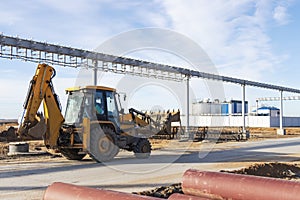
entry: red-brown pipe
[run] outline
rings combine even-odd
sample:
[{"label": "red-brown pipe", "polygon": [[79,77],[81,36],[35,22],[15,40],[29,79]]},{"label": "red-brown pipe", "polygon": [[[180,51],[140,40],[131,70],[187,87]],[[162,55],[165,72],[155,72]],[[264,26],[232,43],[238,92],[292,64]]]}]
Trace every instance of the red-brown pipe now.
[{"label": "red-brown pipe", "polygon": [[93,200],[120,200],[118,199],[126,200],[161,200],[160,198],[156,198],[147,196],[136,195],[127,193],[125,193],[114,191],[99,189],[91,188],[69,184],[57,182],[56,182],[52,184],[46,189],[43,199],[44,200],[88,200],[86,199]]},{"label": "red-brown pipe", "polygon": [[183,176],[182,190],[186,194],[205,197],[216,199],[224,199],[247,200],[258,200],[262,199],[283,200],[294,200],[300,198],[300,182],[284,180],[272,178],[259,177],[255,176],[233,174],[217,172],[210,172],[195,170],[190,169],[185,172]]},{"label": "red-brown pipe", "polygon": [[174,193],[167,199],[170,200],[210,200],[212,199],[201,197],[188,195],[176,193]]}]

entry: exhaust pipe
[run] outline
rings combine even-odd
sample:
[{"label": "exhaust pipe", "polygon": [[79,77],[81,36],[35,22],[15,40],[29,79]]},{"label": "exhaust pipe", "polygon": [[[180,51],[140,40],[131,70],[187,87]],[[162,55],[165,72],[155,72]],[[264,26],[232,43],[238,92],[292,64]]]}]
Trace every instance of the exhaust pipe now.
[{"label": "exhaust pipe", "polygon": [[58,182],[54,182],[56,183],[51,184],[46,190],[44,194],[43,200],[87,200],[85,199],[94,200],[98,199],[97,200],[101,199],[106,200],[116,200],[120,199],[129,200],[160,200],[162,199],[152,197],[137,195],[120,192],[100,189],[91,188],[69,184]]},{"label": "exhaust pipe", "polygon": [[266,199],[279,200],[292,200],[296,199],[300,197],[300,182],[284,180],[272,178],[259,177],[255,176],[233,174],[217,172],[211,172],[201,171],[190,169],[185,172],[183,176],[182,191],[183,189],[184,194],[192,195],[214,199],[224,199],[247,200],[262,200]]}]

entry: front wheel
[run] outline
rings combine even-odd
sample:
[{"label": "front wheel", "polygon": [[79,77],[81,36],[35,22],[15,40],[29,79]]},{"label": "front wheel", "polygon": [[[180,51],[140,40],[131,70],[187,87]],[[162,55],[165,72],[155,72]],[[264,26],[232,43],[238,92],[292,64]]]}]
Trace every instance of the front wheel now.
[{"label": "front wheel", "polygon": [[108,161],[112,159],[117,155],[119,151],[119,147],[116,145],[117,137],[115,131],[108,127],[102,127],[104,128],[97,127],[99,128],[94,128],[90,133],[90,143],[89,154],[95,161],[99,162],[103,162]]},{"label": "front wheel", "polygon": [[144,159],[149,158],[151,153],[151,145],[148,139],[144,138],[140,138],[137,143],[136,146],[135,145],[133,149],[134,155],[137,157],[135,158]]}]

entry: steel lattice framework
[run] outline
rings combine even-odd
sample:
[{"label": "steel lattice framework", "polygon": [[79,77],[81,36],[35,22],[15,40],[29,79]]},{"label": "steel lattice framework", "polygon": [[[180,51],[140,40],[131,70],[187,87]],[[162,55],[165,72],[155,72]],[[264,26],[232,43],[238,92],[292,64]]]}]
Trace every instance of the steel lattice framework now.
[{"label": "steel lattice framework", "polygon": [[[280,97],[263,97],[261,98],[257,98],[256,101],[280,101]],[[300,96],[286,96],[288,97],[283,97],[282,100],[300,100]]]},{"label": "steel lattice framework", "polygon": [[300,90],[292,88],[252,81],[224,76],[197,71],[179,67],[155,63],[128,58],[105,54],[97,52],[85,50],[42,42],[3,35],[0,35],[0,58],[19,59],[38,63],[45,62],[49,64],[67,67],[84,67],[102,71],[123,74],[130,74],[145,77],[150,77],[168,80],[181,81],[193,77],[226,82],[248,86],[251,86],[288,92],[295,93],[300,93]]}]

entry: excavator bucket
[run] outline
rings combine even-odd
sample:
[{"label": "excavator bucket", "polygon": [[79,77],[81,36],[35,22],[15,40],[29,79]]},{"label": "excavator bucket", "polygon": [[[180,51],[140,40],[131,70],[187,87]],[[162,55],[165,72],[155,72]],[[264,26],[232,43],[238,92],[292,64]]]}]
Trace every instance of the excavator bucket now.
[{"label": "excavator bucket", "polygon": [[43,115],[38,113],[38,114],[35,118],[35,122],[31,124],[30,125],[25,123],[20,126],[18,132],[18,134],[21,138],[26,139],[35,139],[39,140],[44,138],[43,137],[46,131],[47,125],[46,127],[45,119]]},{"label": "excavator bucket", "polygon": [[28,130],[28,135],[34,139],[43,139],[43,137],[46,131],[46,127],[47,128],[45,123],[45,119],[42,117],[37,123],[36,125]]}]

